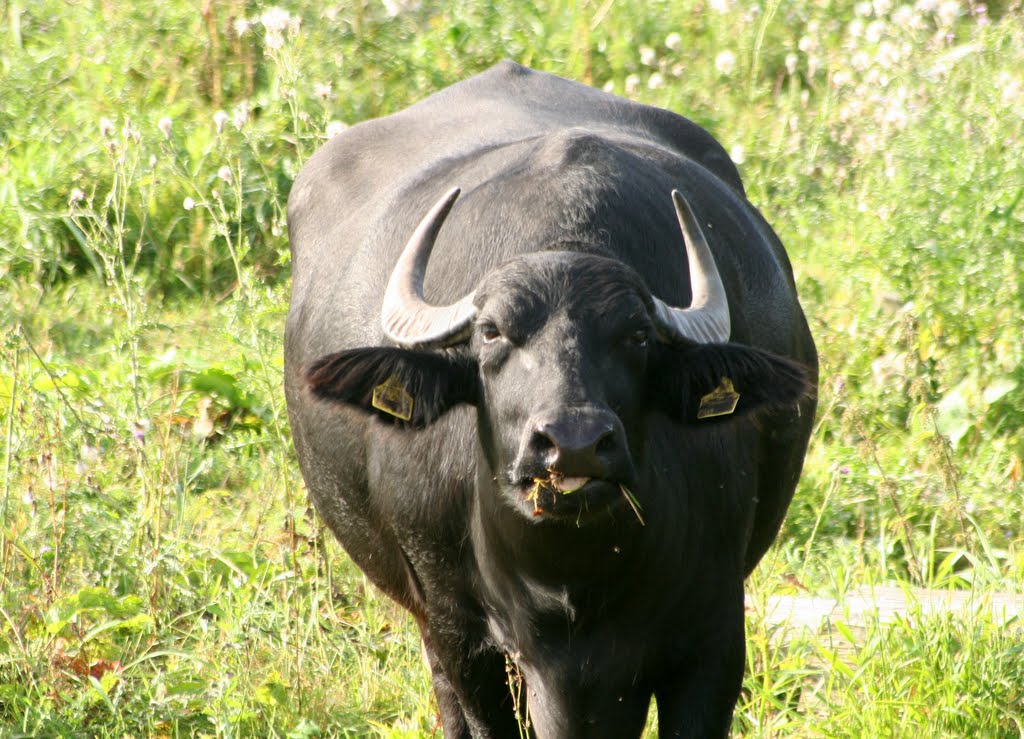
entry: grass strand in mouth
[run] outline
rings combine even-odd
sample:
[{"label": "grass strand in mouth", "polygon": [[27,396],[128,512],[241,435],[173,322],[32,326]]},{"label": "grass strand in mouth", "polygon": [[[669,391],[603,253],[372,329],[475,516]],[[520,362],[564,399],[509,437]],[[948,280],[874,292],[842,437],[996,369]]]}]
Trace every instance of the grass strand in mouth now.
[{"label": "grass strand in mouth", "polygon": [[641,525],[645,526],[646,524],[641,512],[641,507],[634,495],[626,486],[620,483],[619,487],[624,497],[629,504]]},{"label": "grass strand in mouth", "polygon": [[549,478],[547,479],[546,484],[562,495],[569,495],[575,493],[588,483],[592,478],[588,476],[569,476],[554,470],[548,469]]},{"label": "grass strand in mouth", "polygon": [[533,503],[533,516],[540,516],[543,511],[540,507],[539,502],[539,494],[542,486],[547,486],[548,482],[545,478],[533,478],[533,485],[527,495],[526,500]]},{"label": "grass strand in mouth", "polygon": [[586,485],[593,478],[581,476],[566,476],[549,468],[547,477],[532,477],[532,485],[526,496],[526,500],[533,503],[533,516],[540,516],[544,512],[540,505],[540,495],[543,490],[549,490],[551,494],[570,495],[576,493]]}]

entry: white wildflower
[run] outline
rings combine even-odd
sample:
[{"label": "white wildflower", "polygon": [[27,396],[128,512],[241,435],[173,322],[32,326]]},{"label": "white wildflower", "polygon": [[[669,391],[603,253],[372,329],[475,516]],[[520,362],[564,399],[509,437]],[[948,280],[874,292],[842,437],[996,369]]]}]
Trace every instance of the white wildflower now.
[{"label": "white wildflower", "polygon": [[851,57],[850,64],[855,70],[862,71],[871,66],[871,57],[866,51],[860,50]]},{"label": "white wildflower", "polygon": [[266,31],[264,42],[267,48],[273,50],[281,49],[285,44],[284,32],[289,29],[292,19],[289,12],[280,8],[275,7],[267,10],[260,16],[260,21]]},{"label": "white wildflower", "polygon": [[325,131],[326,138],[333,138],[347,129],[348,125],[341,121],[334,120],[327,124]]},{"label": "white wildflower", "polygon": [[79,188],[75,187],[77,188],[73,188],[69,196],[69,203],[73,204],[83,202],[86,196],[84,192]]},{"label": "white wildflower", "polygon": [[719,53],[715,59],[715,67],[718,72],[724,76],[728,76],[734,71],[736,64],[736,58],[734,53],[728,50],[726,50]]},{"label": "white wildflower", "polygon": [[649,90],[656,90],[662,88],[664,85],[664,78],[662,74],[658,72],[654,72],[650,77],[647,85]]},{"label": "white wildflower", "polygon": [[264,12],[260,17],[260,22],[268,33],[272,33],[283,34],[288,27],[292,17],[288,11],[277,7],[272,7]]},{"label": "white wildflower", "polygon": [[880,44],[876,57],[880,66],[887,69],[893,67],[900,59],[900,52],[898,47],[889,41],[885,41]]},{"label": "white wildflower", "polygon": [[892,19],[893,23],[902,28],[914,30],[922,27],[923,21],[920,15],[909,5],[902,5],[892,14]]},{"label": "white wildflower", "polygon": [[166,116],[160,118],[157,124],[158,128],[167,140],[170,140],[173,123],[172,119]]},{"label": "white wildflower", "polygon": [[243,17],[235,20],[233,25],[233,29],[236,35],[240,38],[246,34],[252,25],[251,21]]},{"label": "white wildflower", "polygon": [[939,5],[936,11],[936,19],[939,25],[943,27],[947,27],[952,26],[961,13],[961,8],[960,3],[956,0],[946,0]]},{"label": "white wildflower", "polygon": [[126,118],[125,123],[122,129],[122,135],[126,141],[130,141],[136,144],[140,143],[141,139],[141,135],[140,131],[132,126],[130,119]]},{"label": "white wildflower", "polygon": [[105,117],[101,117],[99,125],[101,135],[107,138],[113,136],[116,128],[114,122],[109,118]]},{"label": "white wildflower", "polygon": [[315,83],[313,89],[314,95],[324,100],[329,99],[332,95],[332,85],[331,81],[326,83]]},{"label": "white wildflower", "polygon": [[196,206],[196,201],[191,197],[186,197],[183,202],[183,208],[187,211],[193,210]]},{"label": "white wildflower", "polygon": [[233,124],[237,130],[241,130],[249,120],[249,108],[247,103],[244,101],[236,107],[234,111],[232,120]]},{"label": "white wildflower", "polygon": [[888,14],[892,8],[892,0],[872,0],[872,6],[875,16],[884,16]]},{"label": "white wildflower", "polygon": [[396,17],[401,14],[418,11],[422,5],[421,0],[383,0],[383,4],[386,12],[390,17]]},{"label": "white wildflower", "polygon": [[865,39],[870,43],[875,44],[879,42],[885,34],[887,25],[884,21],[875,20],[868,24],[865,33]]},{"label": "white wildflower", "polygon": [[632,96],[636,94],[640,87],[640,79],[638,75],[632,74],[625,79],[624,89],[627,95]]},{"label": "white wildflower", "polygon": [[794,53],[788,53],[785,58],[785,66],[789,76],[793,76],[797,72],[798,56]]},{"label": "white wildflower", "polygon": [[93,464],[99,460],[100,452],[98,448],[86,442],[80,449],[80,459],[84,462],[89,465]]},{"label": "white wildflower", "polygon": [[854,18],[847,27],[847,34],[853,39],[858,39],[864,34],[864,22],[858,18]]},{"label": "white wildflower", "polygon": [[918,0],[915,4],[915,9],[922,13],[933,13],[938,8],[939,0]]},{"label": "white wildflower", "polygon": [[870,16],[873,11],[872,2],[866,0],[857,3],[854,7],[854,11],[857,16],[865,17]]},{"label": "white wildflower", "polygon": [[608,80],[601,89],[607,93],[613,93],[615,86],[614,80]]},{"label": "white wildflower", "polygon": [[998,83],[1001,90],[1001,94],[1003,102],[1012,102],[1022,97],[1022,84],[1021,80],[1015,77],[1009,72],[1004,71],[999,75]]},{"label": "white wildflower", "polygon": [[731,0],[708,0],[708,7],[721,14],[728,12],[731,6]]},{"label": "white wildflower", "polygon": [[224,127],[229,119],[228,114],[222,110],[218,110],[213,116],[213,120],[217,133],[219,134],[223,132]]},{"label": "white wildflower", "polygon": [[741,144],[735,144],[729,151],[729,156],[735,164],[743,164],[746,160],[746,156],[745,147]]},{"label": "white wildflower", "polygon": [[849,71],[842,69],[838,69],[834,74],[832,78],[832,83],[834,87],[842,87],[848,85],[852,80],[852,76]]},{"label": "white wildflower", "polygon": [[640,61],[643,66],[653,67],[657,66],[657,59],[656,52],[651,47],[641,46],[639,50],[640,56]]},{"label": "white wildflower", "polygon": [[888,87],[890,80],[888,74],[881,70],[877,66],[869,69],[864,78],[865,83],[870,87],[875,87],[881,89]]},{"label": "white wildflower", "polygon": [[906,109],[902,101],[898,99],[893,99],[883,113],[883,121],[890,126],[896,129],[904,129],[909,121],[909,117]]},{"label": "white wildflower", "polygon": [[230,167],[225,165],[220,167],[217,173],[217,177],[223,181],[229,184],[233,183],[234,179],[232,171]]},{"label": "white wildflower", "polygon": [[680,34],[676,32],[672,32],[665,38],[664,44],[668,49],[674,52],[679,52],[682,48],[682,39]]}]

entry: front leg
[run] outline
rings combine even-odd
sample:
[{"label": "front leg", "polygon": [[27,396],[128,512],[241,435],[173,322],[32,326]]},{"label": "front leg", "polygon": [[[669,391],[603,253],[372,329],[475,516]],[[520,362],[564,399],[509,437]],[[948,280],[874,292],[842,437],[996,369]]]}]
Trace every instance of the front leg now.
[{"label": "front leg", "polygon": [[523,664],[527,692],[527,708],[533,730],[539,739],[627,739],[640,737],[646,722],[651,696],[650,692],[628,681],[617,684],[608,680],[604,670],[588,674],[584,666],[586,659],[577,659],[572,666],[561,669],[556,665],[546,664],[540,669],[532,669]]},{"label": "front leg", "polygon": [[662,682],[655,691],[658,711],[660,737],[725,737],[729,735],[735,705],[741,690],[745,660],[745,640],[742,601],[738,607],[730,608],[728,615],[709,636],[702,648],[692,653],[672,679]]},{"label": "front leg", "polygon": [[497,650],[485,648],[464,638],[438,640],[435,634],[422,630],[425,651],[438,704],[445,739],[521,739],[521,732],[508,682],[504,656]]}]

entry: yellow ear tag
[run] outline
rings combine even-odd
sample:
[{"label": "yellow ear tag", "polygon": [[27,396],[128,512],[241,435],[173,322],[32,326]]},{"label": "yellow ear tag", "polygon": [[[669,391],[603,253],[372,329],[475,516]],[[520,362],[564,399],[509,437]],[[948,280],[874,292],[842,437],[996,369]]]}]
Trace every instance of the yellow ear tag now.
[{"label": "yellow ear tag", "polygon": [[375,387],[372,394],[371,404],[375,408],[405,421],[409,421],[412,415],[413,407],[413,398],[395,376],[391,376],[383,383]]},{"label": "yellow ear tag", "polygon": [[737,406],[740,394],[735,391],[731,379],[723,377],[719,385],[713,391],[702,397],[697,414],[697,419],[703,419],[732,414]]}]

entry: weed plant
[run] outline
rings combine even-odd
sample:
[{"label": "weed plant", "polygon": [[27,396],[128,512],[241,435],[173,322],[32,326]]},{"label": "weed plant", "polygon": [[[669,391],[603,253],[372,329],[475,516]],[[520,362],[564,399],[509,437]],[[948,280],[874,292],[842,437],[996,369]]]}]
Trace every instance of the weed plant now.
[{"label": "weed plant", "polygon": [[[822,358],[819,416],[803,478],[778,543],[749,583],[748,672],[733,730],[740,736],[1024,736],[1024,646],[1020,621],[1000,621],[982,605],[994,594],[1024,591],[1022,262],[1024,255],[1024,19],[1019,2],[775,0],[481,2],[397,0],[347,3],[165,0],[133,3],[5,0],[0,31],[0,650],[0,736],[432,736],[438,732],[430,686],[410,619],[370,587],[307,508],[283,409],[281,340],[290,274],[284,209],[291,181],[309,154],[347,125],[391,112],[505,57],[680,112],[712,130],[740,167],[750,194],[787,245]],[[830,630],[785,633],[760,615],[771,595],[800,593],[840,599],[854,588],[884,584],[971,591],[980,607],[956,614],[910,614],[894,622],[833,620]]]}]

